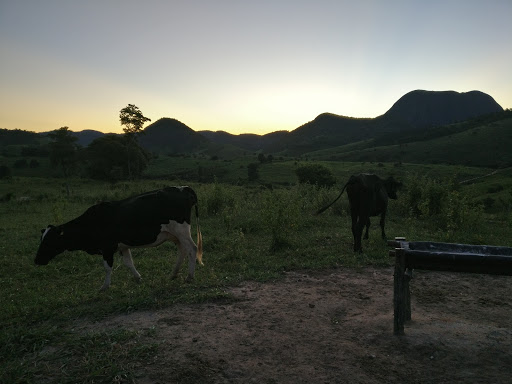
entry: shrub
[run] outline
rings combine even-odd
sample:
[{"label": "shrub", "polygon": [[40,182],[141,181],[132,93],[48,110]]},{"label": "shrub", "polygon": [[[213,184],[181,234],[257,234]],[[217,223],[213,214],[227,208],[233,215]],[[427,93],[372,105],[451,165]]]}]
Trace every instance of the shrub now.
[{"label": "shrub", "polygon": [[305,165],[298,168],[295,171],[298,178],[300,184],[308,184],[315,185],[319,187],[330,187],[335,186],[336,180],[331,171],[327,168],[319,164],[313,164],[311,165]]},{"label": "shrub", "polygon": [[483,205],[473,203],[467,195],[458,191],[458,185],[451,180],[436,180],[425,177],[411,176],[405,182],[403,191],[396,204],[399,212],[404,216],[419,219],[423,218],[428,220],[432,223],[440,230],[445,232],[445,236],[447,240],[454,238],[455,231],[466,231],[473,232],[478,230],[481,226],[481,220],[483,213]]}]

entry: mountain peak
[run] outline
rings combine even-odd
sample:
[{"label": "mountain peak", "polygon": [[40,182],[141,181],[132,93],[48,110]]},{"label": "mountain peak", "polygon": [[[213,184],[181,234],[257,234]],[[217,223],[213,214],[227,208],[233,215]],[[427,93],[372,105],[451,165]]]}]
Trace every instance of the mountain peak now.
[{"label": "mountain peak", "polygon": [[144,135],[139,136],[139,141],[143,147],[147,148],[154,151],[166,151],[170,153],[177,153],[188,152],[197,150],[207,144],[210,141],[183,123],[173,118],[162,118],[147,126],[144,130]]},{"label": "mountain peak", "polygon": [[464,92],[460,93],[455,91],[437,91],[415,90],[404,95],[388,110],[384,116],[393,120],[405,122],[417,128],[422,128],[447,124],[465,120],[482,115],[499,112],[503,112],[503,108],[489,95],[479,91]]}]

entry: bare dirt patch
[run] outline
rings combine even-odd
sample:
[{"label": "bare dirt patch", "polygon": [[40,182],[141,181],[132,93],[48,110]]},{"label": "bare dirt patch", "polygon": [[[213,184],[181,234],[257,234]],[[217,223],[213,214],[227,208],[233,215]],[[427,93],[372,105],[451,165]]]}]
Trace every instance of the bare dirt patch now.
[{"label": "bare dirt patch", "polygon": [[159,352],[153,361],[142,362],[135,379],[141,383],[459,383],[510,383],[512,379],[512,277],[443,273],[420,271],[411,282],[412,321],[406,324],[404,336],[393,336],[393,269],[367,268],[361,270],[343,269],[287,273],[282,280],[270,283],[247,282],[228,290],[234,299],[224,302],[193,305],[176,305],[165,310],[135,313],[109,318],[93,326],[97,328],[138,330],[153,328]]}]

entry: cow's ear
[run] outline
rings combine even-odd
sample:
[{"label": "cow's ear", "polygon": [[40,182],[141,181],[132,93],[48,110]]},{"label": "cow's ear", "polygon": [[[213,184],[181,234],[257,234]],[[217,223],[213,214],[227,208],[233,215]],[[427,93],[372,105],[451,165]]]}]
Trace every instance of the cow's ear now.
[{"label": "cow's ear", "polygon": [[63,236],[64,235],[64,231],[62,230],[61,229],[60,236]]}]

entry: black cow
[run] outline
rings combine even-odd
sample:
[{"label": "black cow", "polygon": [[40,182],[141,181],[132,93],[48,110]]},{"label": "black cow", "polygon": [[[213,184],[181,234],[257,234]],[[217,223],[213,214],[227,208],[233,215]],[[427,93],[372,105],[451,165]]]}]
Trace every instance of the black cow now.
[{"label": "black cow", "polygon": [[397,190],[403,185],[390,177],[384,180],[373,174],[360,174],[358,175],[352,175],[337,198],[331,203],[317,212],[319,214],[326,210],[340,198],[346,188],[349,200],[352,222],[352,231],[354,239],[354,251],[362,252],[361,240],[363,227],[366,226],[366,230],[364,238],[368,240],[368,232],[370,224],[370,217],[381,215],[380,224],[382,232],[382,238],[386,240],[385,229],[384,231],[386,213],[388,202],[388,197],[391,199],[397,199]]},{"label": "black cow", "polygon": [[[105,281],[101,289],[105,290],[110,286],[114,254],[117,250],[123,257],[124,264],[129,268],[138,281],[141,277],[133,264],[130,248],[157,246],[169,240],[177,244],[179,253],[172,277],[176,277],[184,258],[188,257],[188,281],[193,280],[196,260],[202,265],[202,237],[199,226],[198,218],[197,196],[193,189],[186,187],[170,187],[142,194],[119,201],[103,202],[90,207],[80,216],[64,224],[56,226],[50,225],[42,231],[41,241],[35,260],[36,265],[45,265],[57,255],[65,251],[83,250],[90,254],[99,254],[103,256],[106,273]],[[192,239],[190,230],[191,210],[195,205],[197,228],[197,247]]]}]

